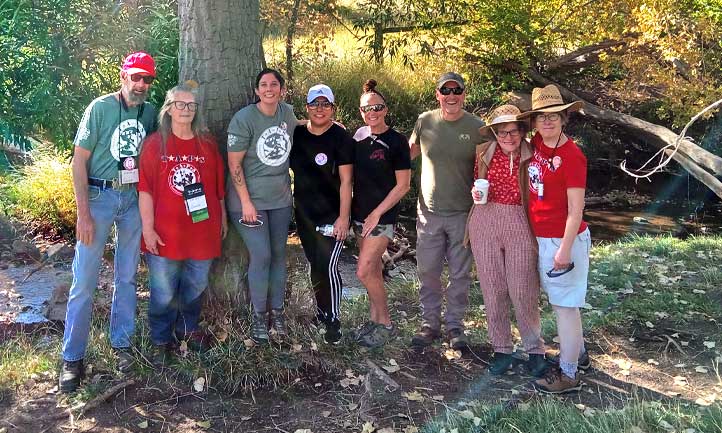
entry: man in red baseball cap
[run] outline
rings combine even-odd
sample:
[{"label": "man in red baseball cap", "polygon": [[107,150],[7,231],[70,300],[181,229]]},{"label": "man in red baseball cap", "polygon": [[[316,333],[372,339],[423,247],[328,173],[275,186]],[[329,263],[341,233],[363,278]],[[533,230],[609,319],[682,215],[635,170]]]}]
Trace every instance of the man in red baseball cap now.
[{"label": "man in red baseball cap", "polygon": [[74,140],[74,154],[72,164],[73,181],[77,210],[76,238],[77,242],[73,265],[73,282],[69,293],[62,350],[63,363],[59,379],[60,392],[74,392],[79,385],[83,372],[83,363],[89,335],[94,290],[98,284],[98,276],[105,245],[112,228],[115,227],[114,289],[110,319],[110,340],[116,354],[118,369],[123,373],[128,372],[134,360],[130,350],[134,327],[136,303],[136,272],[139,260],[141,225],[136,187],[139,177],[137,162],[143,139],[157,128],[157,111],[146,99],[155,75],[155,63],[152,57],[143,51],[126,56],[120,72],[121,86],[120,91],[98,97],[86,108]]}]

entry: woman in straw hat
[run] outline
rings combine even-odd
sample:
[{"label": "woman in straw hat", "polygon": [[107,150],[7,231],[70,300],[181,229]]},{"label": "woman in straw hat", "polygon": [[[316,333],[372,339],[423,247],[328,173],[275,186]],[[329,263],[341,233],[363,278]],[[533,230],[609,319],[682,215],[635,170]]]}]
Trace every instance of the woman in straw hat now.
[{"label": "woman in straw hat", "polygon": [[582,389],[577,370],[590,366],[584,348],[580,309],[585,303],[591,241],[587,225],[583,220],[584,197],[586,184],[586,158],[571,138],[565,135],[563,130],[570,112],[579,110],[583,104],[579,101],[565,104],[558,89],[552,85],[542,88],[534,88],[532,95],[532,110],[523,114],[519,118],[531,118],[531,125],[536,132],[531,141],[534,151],[529,167],[529,209],[531,225],[539,245],[539,276],[556,316],[560,347],[559,367],[550,370],[546,376],[534,382],[534,386],[541,391],[551,393],[563,393]]},{"label": "woman in straw hat", "polygon": [[483,144],[477,158],[478,179],[485,179],[489,182],[486,203],[479,204],[483,201],[475,186],[472,191],[475,203],[470,213],[468,227],[469,237],[486,308],[488,332],[494,351],[493,359],[489,367],[490,374],[498,375],[503,374],[512,367],[513,346],[509,310],[513,305],[524,348],[529,355],[527,366],[531,374],[537,377],[542,376],[548,367],[544,358],[545,348],[541,333],[539,307],[539,279],[537,271],[537,246],[529,225],[527,210],[529,193],[528,184],[528,166],[532,156],[532,149],[525,137],[528,127],[526,122],[518,121],[519,109],[512,105],[503,105],[493,110],[489,117],[488,124],[480,129],[481,134],[490,137],[491,141]]}]

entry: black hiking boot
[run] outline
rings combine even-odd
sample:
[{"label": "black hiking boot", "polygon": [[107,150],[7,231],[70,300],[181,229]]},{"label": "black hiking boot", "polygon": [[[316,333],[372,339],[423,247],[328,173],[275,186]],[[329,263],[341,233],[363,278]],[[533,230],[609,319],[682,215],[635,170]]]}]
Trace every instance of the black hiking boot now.
[{"label": "black hiking boot", "polygon": [[544,376],[549,367],[549,365],[546,360],[544,354],[530,354],[527,362],[526,363],[526,367],[530,374],[535,377],[539,378]]},{"label": "black hiking boot", "polygon": [[72,393],[76,391],[80,384],[84,371],[83,359],[75,361],[63,361],[61,371],[59,377],[59,391],[62,393]]}]

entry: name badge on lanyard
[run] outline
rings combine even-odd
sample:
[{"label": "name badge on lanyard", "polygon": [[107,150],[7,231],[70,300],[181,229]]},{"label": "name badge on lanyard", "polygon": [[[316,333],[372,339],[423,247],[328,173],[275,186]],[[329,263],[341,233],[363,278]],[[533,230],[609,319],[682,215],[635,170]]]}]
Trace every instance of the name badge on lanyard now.
[{"label": "name badge on lanyard", "polygon": [[200,183],[195,183],[184,186],[183,196],[187,213],[191,216],[193,223],[201,222],[209,218],[208,208],[203,185]]},{"label": "name badge on lanyard", "polygon": [[133,184],[139,182],[139,172],[137,162],[137,156],[134,155],[130,156],[121,156],[118,165],[118,178],[121,185]]}]

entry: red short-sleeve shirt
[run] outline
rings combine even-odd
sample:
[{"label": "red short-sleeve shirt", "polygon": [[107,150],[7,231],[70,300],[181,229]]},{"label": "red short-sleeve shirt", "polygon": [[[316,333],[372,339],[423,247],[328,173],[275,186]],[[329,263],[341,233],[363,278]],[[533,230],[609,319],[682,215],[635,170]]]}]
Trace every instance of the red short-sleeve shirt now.
[{"label": "red short-sleeve shirt", "polygon": [[[165,151],[162,152],[162,138],[160,133],[155,133],[145,140],[140,159],[140,175],[138,190],[150,194],[153,200],[154,218],[154,228],[165,245],[158,245],[159,256],[175,260],[193,259],[198,260],[205,260],[220,256],[221,248],[221,201],[225,196],[224,177],[224,164],[214,139],[209,136],[185,140],[170,134]],[[203,184],[209,215],[208,220],[193,223],[191,217],[187,212],[182,194],[185,185],[199,182]],[[142,251],[147,252],[144,239],[141,245]]]},{"label": "red short-sleeve shirt", "polygon": [[[529,206],[531,225],[536,236],[548,238],[563,238],[568,212],[567,188],[586,188],[587,164],[586,158],[573,140],[569,139],[557,147],[556,151],[544,145],[541,136],[537,133],[532,139],[534,154],[529,166],[529,187],[530,191]],[[578,230],[579,234],[587,228],[587,223],[582,221]],[[543,196],[539,195],[539,188],[543,189]]]}]

